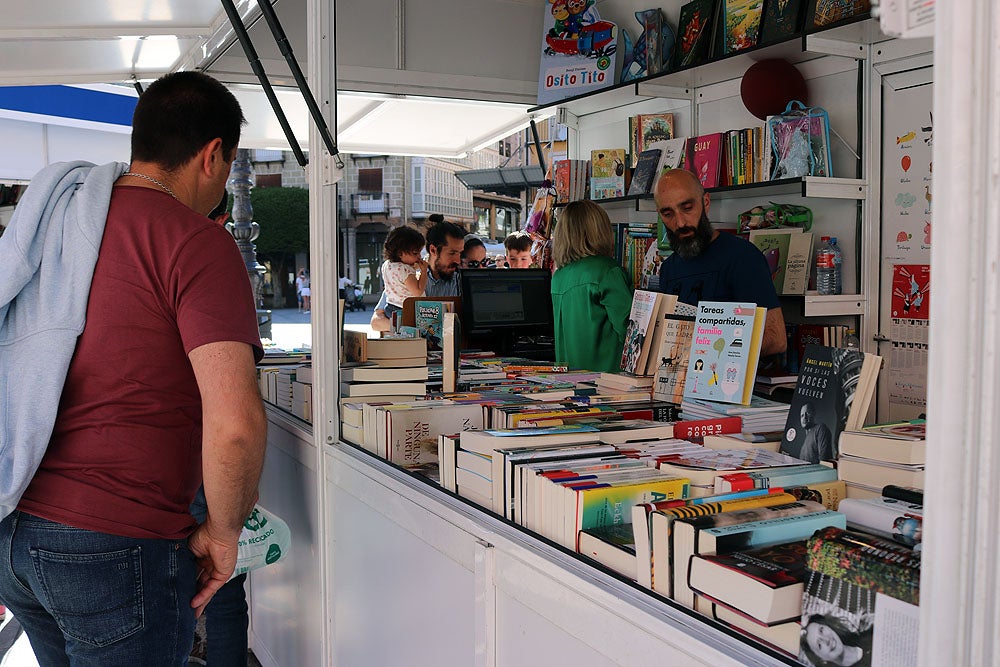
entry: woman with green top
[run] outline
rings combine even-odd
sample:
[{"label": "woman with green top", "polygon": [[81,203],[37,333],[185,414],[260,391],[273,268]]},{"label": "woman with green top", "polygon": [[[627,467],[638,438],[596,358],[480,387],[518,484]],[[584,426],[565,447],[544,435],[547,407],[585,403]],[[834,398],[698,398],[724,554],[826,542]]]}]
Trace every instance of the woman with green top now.
[{"label": "woman with green top", "polygon": [[596,371],[619,372],[626,325],[632,304],[632,291],[629,278],[613,258],[613,236],[609,217],[600,206],[590,201],[575,201],[566,205],[553,232],[553,259],[557,268],[551,282],[554,317],[556,360],[572,367]]}]

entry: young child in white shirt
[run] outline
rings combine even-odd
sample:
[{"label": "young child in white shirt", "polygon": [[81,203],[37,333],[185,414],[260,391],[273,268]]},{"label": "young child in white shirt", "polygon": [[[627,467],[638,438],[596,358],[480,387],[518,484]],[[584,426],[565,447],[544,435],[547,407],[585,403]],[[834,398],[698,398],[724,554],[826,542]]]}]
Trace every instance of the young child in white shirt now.
[{"label": "young child in white shirt", "polygon": [[393,313],[401,311],[404,299],[411,296],[423,296],[428,279],[428,264],[419,257],[424,245],[424,236],[412,227],[402,226],[394,229],[389,233],[385,242],[383,254],[385,259],[380,270],[387,302],[385,312],[387,317],[392,318]]}]

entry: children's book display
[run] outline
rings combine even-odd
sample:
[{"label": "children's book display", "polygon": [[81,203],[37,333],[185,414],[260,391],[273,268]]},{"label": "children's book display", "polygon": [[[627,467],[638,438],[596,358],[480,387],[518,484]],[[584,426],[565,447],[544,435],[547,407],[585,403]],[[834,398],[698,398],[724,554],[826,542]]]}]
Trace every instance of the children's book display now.
[{"label": "children's book display", "polygon": [[594,0],[555,1],[544,3],[544,13],[538,92],[538,104],[545,104],[615,85],[618,45],[618,29],[615,23],[601,19]]},{"label": "children's book display", "polygon": [[749,405],[762,341],[766,310],[751,303],[701,301],[699,305],[694,327],[694,334],[684,391],[685,397]]}]

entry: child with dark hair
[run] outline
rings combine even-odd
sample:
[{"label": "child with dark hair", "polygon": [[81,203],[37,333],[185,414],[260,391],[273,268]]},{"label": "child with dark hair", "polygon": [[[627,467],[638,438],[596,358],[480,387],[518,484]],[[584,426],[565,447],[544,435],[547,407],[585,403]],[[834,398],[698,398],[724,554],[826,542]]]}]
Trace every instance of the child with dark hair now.
[{"label": "child with dark hair", "polygon": [[530,268],[532,263],[531,251],[532,243],[531,237],[524,231],[517,231],[511,233],[505,238],[504,243],[506,254],[505,260],[509,268],[517,269]]},{"label": "child with dark hair", "polygon": [[425,242],[422,234],[412,227],[402,226],[392,230],[385,241],[383,253],[385,260],[381,268],[381,272],[387,304],[385,310],[386,316],[391,318],[393,313],[400,311],[406,298],[412,296],[423,296],[428,278],[427,263],[419,258]]}]

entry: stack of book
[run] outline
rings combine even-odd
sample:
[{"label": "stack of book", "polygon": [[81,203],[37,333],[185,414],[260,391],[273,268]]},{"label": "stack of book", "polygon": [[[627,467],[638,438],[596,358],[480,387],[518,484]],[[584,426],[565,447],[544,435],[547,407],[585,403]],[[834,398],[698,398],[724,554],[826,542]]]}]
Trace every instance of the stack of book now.
[{"label": "stack of book", "polygon": [[752,394],[749,405],[731,404],[692,398],[686,398],[682,404],[682,414],[685,419],[715,419],[721,417],[739,417],[741,421],[741,433],[752,434],[770,434],[782,431],[788,417],[789,405]]},{"label": "stack of book", "polygon": [[888,485],[923,488],[926,457],[925,422],[920,419],[867,426],[857,430],[845,430],[840,436],[840,457],[839,461],[840,477],[848,484],[848,497],[871,498],[880,496],[882,487]]},{"label": "stack of book", "polygon": [[424,396],[427,392],[428,373],[426,352],[428,343],[422,338],[394,338],[368,339],[363,332],[344,331],[345,348],[361,349],[358,360],[346,362],[341,365],[341,396],[354,401],[361,399],[379,399],[385,401],[402,401]]},{"label": "stack of book", "polygon": [[311,364],[305,364],[297,367],[295,379],[291,384],[292,394],[291,412],[305,421],[312,423],[312,368]]}]

